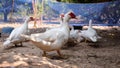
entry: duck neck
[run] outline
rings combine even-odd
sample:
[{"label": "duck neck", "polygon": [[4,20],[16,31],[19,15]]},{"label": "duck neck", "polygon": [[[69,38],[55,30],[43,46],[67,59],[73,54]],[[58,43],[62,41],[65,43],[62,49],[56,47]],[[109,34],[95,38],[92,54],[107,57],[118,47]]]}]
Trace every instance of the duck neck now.
[{"label": "duck neck", "polygon": [[63,19],[60,19],[60,24],[62,27],[63,23]]},{"label": "duck neck", "polygon": [[89,25],[88,29],[92,28],[92,20],[89,21]]},{"label": "duck neck", "polygon": [[28,19],[26,20],[25,21],[22,26],[26,29],[28,29],[28,24],[29,20]]},{"label": "duck neck", "polygon": [[64,19],[62,23],[62,27],[65,29],[65,33],[66,31],[69,35],[70,32],[69,27],[69,20],[71,19],[67,18],[69,19]]},{"label": "duck neck", "polygon": [[68,24],[70,19],[68,18],[63,18],[65,19],[61,22],[63,22],[62,25],[63,26],[68,27],[70,25]]},{"label": "duck neck", "polygon": [[29,20],[27,18],[24,23],[24,24],[28,24]]},{"label": "duck neck", "polygon": [[63,21],[65,22],[69,22],[70,18],[66,16],[67,17],[64,17]]}]

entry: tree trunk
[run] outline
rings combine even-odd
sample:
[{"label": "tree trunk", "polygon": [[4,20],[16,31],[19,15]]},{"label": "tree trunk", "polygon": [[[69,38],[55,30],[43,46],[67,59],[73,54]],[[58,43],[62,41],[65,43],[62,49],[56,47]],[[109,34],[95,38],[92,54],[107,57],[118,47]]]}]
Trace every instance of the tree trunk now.
[{"label": "tree trunk", "polygon": [[4,22],[7,22],[9,20],[7,18],[8,14],[9,13],[4,12]]}]

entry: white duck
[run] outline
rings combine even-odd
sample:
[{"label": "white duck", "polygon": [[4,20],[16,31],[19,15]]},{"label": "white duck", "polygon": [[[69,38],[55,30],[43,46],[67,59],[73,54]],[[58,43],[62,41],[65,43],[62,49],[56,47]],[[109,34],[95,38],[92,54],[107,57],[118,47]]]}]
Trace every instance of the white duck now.
[{"label": "white duck", "polygon": [[21,44],[19,45],[22,46],[22,42],[26,40],[23,38],[21,38],[20,34],[27,34],[28,30],[28,22],[35,20],[32,18],[34,17],[29,17],[25,20],[24,24],[21,25],[21,26],[14,29],[6,40],[3,44],[3,45],[5,48],[10,46],[13,45],[17,46],[17,44]]},{"label": "white duck", "polygon": [[[80,31],[81,30],[74,30],[74,27],[71,25],[69,25],[70,30],[70,34],[69,38],[68,43],[71,42],[75,42],[76,43],[82,41],[84,39],[79,35]],[[64,19],[64,15],[63,12],[60,16],[60,21],[61,27]],[[77,19],[79,19],[78,17]]]},{"label": "white duck", "polygon": [[69,26],[71,29],[70,33],[69,42],[71,42],[71,41],[76,43],[81,41],[83,39],[80,35],[79,37],[79,33],[82,31],[78,30],[74,30],[74,27],[73,26]]},{"label": "white duck", "polygon": [[93,42],[97,42],[97,39],[102,38],[99,36],[98,35],[95,29],[92,28],[92,20],[89,20],[89,26],[87,30],[83,30],[78,34],[87,40],[89,40]]},{"label": "white duck", "polygon": [[39,48],[43,50],[43,56],[46,56],[46,52],[53,51],[57,51],[58,55],[61,56],[62,56],[60,52],[61,47],[67,43],[69,36],[70,32],[68,23],[71,18],[75,18],[76,17],[74,13],[73,12],[69,12],[66,14],[65,15],[63,22],[60,27],[56,28],[51,28],[53,29],[47,30],[48,31],[41,33],[33,34],[29,35],[31,36],[25,35],[22,34],[21,36],[30,40],[30,42],[31,40],[33,44]]},{"label": "white duck", "polygon": [[[79,30],[74,30],[74,27],[70,25],[69,24],[70,32],[70,38],[69,36],[70,39],[78,37],[77,36],[77,32],[78,34]],[[60,14],[60,25],[62,26],[64,18],[64,14],[62,14],[64,13]]]}]

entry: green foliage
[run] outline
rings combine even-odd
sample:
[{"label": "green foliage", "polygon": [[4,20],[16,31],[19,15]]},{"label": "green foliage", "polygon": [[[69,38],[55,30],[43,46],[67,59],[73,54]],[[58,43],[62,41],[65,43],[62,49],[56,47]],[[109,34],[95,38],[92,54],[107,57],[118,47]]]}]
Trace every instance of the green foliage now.
[{"label": "green foliage", "polygon": [[37,3],[37,17],[41,17],[40,16],[42,12],[42,4],[39,0]]}]

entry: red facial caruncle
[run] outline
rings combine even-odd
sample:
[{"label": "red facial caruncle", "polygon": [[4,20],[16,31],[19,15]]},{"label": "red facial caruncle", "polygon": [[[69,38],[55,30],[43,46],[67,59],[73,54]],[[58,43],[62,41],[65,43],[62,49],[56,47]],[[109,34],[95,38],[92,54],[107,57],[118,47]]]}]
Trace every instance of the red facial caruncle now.
[{"label": "red facial caruncle", "polygon": [[35,19],[33,17],[29,17],[31,18],[29,19],[33,21]]},{"label": "red facial caruncle", "polygon": [[71,12],[68,14],[72,17],[70,18],[76,18],[76,15],[72,12]]}]

